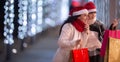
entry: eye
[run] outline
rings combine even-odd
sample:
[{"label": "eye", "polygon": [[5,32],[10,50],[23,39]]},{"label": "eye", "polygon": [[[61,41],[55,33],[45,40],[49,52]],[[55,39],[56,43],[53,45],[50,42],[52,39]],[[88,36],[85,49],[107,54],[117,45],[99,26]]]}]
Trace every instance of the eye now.
[{"label": "eye", "polygon": [[87,14],[83,15],[86,16],[87,16]]}]

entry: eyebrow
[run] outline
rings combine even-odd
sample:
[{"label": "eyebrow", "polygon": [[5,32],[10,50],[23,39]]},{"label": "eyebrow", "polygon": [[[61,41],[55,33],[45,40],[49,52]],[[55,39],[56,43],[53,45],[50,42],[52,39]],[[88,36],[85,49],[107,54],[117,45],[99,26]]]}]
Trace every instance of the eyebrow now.
[{"label": "eyebrow", "polygon": [[97,13],[95,12],[90,12],[89,14],[93,13]]}]

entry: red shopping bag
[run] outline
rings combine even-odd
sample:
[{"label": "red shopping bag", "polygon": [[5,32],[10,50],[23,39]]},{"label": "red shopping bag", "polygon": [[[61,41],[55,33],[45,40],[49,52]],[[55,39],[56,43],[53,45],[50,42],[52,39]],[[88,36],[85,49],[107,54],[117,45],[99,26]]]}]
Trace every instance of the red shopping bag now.
[{"label": "red shopping bag", "polygon": [[103,56],[104,58],[105,53],[108,43],[108,41],[109,37],[116,38],[116,39],[120,39],[120,30],[106,30],[104,34],[104,35],[102,43],[101,52],[100,51],[101,56]]},{"label": "red shopping bag", "polygon": [[89,62],[89,60],[88,49],[86,48],[81,48],[83,49],[78,49],[72,50],[72,54],[73,56],[72,57],[73,61],[71,62]]}]

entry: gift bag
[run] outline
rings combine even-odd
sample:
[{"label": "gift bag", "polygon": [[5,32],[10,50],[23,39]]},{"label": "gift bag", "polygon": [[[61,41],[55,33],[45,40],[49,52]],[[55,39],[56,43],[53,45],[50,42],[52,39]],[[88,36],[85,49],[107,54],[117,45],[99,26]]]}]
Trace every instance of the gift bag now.
[{"label": "gift bag", "polygon": [[78,49],[72,50],[72,62],[89,62],[89,58],[88,49],[86,48],[81,48],[83,49]]},{"label": "gift bag", "polygon": [[120,39],[120,30],[106,30],[104,34],[104,35],[101,48],[100,53],[100,55],[103,57],[106,55],[104,54],[108,52],[106,52],[107,48],[106,50],[108,43],[109,36],[110,37]]},{"label": "gift bag", "polygon": [[120,39],[118,39],[110,37],[109,40],[109,47],[108,51],[109,49],[108,58],[108,62],[120,62]]}]

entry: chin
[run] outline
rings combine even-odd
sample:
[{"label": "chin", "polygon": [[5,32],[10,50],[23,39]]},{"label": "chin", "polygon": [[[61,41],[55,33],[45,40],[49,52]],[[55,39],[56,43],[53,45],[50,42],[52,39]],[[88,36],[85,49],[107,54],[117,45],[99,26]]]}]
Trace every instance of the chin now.
[{"label": "chin", "polygon": [[93,20],[88,20],[90,21],[89,24],[89,25],[94,24],[96,20],[95,19]]}]

